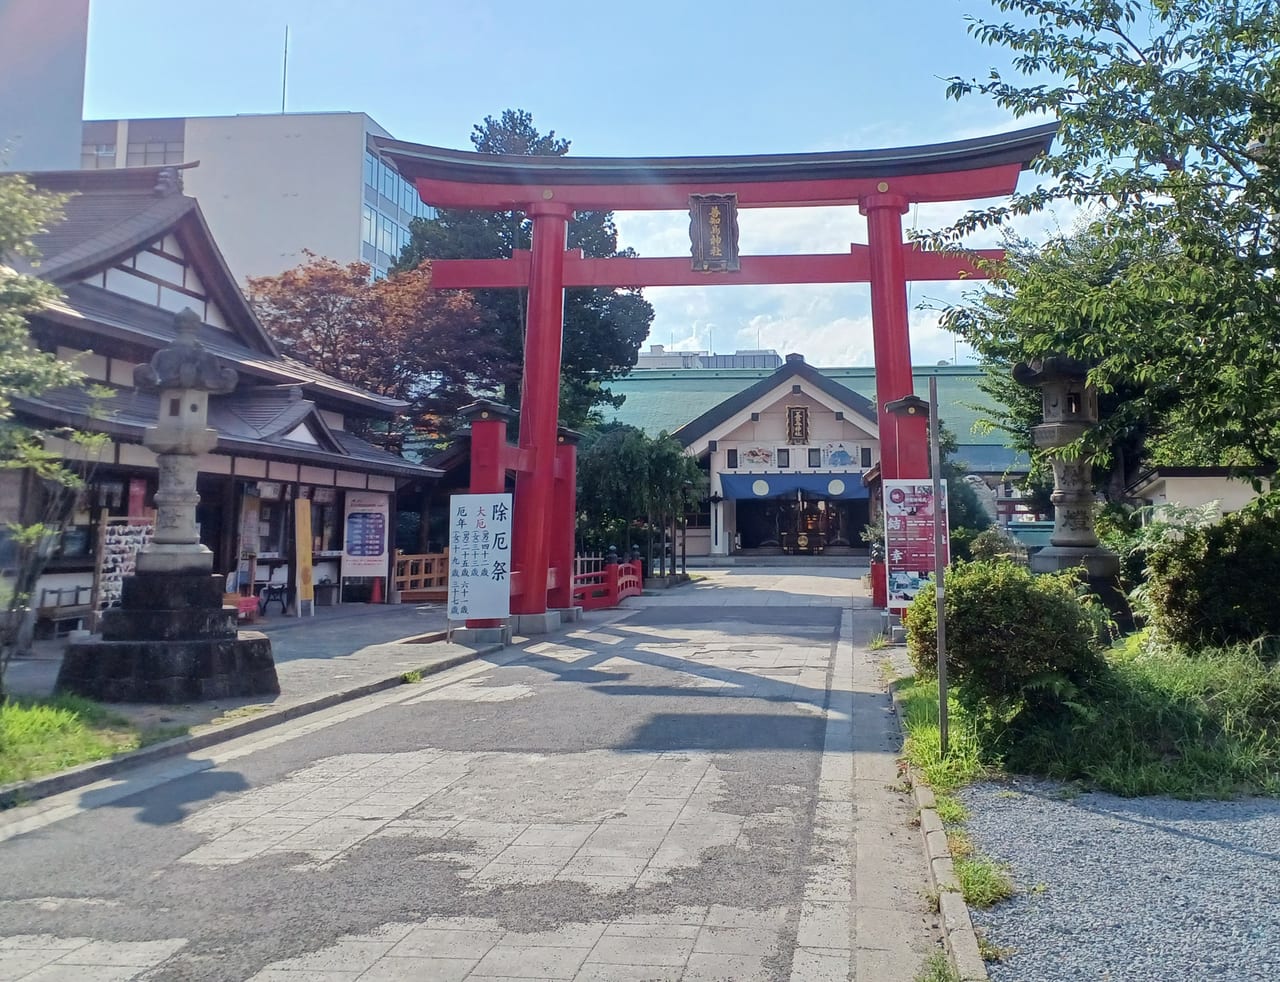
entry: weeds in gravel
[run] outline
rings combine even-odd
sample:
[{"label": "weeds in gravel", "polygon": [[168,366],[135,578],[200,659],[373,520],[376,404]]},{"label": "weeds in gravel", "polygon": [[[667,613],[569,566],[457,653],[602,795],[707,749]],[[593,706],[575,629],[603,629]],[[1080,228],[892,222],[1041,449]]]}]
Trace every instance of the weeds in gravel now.
[{"label": "weeds in gravel", "polygon": [[405,684],[415,684],[423,681],[424,677],[423,673],[419,670],[412,670],[402,673],[401,678],[401,682]]},{"label": "weeds in gravel", "polygon": [[950,963],[944,952],[936,952],[928,958],[912,982],[961,982],[960,976]]},{"label": "weeds in gravel", "polygon": [[966,857],[955,856],[954,865],[964,899],[969,905],[985,909],[1014,895],[1016,890],[1006,868],[987,857],[977,854],[972,854]]},{"label": "weeds in gravel", "polygon": [[1012,948],[995,944],[981,932],[977,932],[976,936],[980,957],[987,963],[999,963],[1005,961],[1013,952]]}]

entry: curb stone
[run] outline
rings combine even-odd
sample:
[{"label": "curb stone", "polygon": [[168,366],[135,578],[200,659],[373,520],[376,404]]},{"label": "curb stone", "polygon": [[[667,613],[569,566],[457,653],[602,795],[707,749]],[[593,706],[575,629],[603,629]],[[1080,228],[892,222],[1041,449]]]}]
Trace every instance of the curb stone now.
[{"label": "curb stone", "polygon": [[[986,964],[981,956],[969,909],[963,897],[942,822],[937,813],[935,795],[914,767],[907,765],[913,796],[920,815],[920,831],[928,864],[930,884],[938,896],[943,934],[951,961],[963,982],[990,982]],[[905,711],[896,682],[890,682],[889,690],[905,738]]]},{"label": "curb stone", "polygon": [[[386,677],[349,688],[332,692],[190,735],[173,738],[99,761],[81,765],[49,775],[0,786],[0,811],[88,785],[126,770],[159,760],[194,752],[344,703],[406,684],[403,675],[416,671],[408,668]],[[503,650],[503,645],[491,644],[441,659],[416,670],[424,678]],[[416,637],[408,640],[421,643]]]}]

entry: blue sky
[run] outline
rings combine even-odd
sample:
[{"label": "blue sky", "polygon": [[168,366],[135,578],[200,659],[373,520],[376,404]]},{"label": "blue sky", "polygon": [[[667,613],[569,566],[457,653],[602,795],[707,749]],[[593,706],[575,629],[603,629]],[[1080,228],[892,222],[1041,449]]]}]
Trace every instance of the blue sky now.
[{"label": "blue sky", "polygon": [[[966,34],[965,14],[990,15],[988,0],[796,0],[789,4],[756,0],[651,0],[635,3],[572,0],[440,2],[436,0],[92,0],[85,97],[85,118],[205,115],[279,111],[284,28],[290,29],[287,109],[294,111],[355,110],[371,115],[399,139],[467,149],[472,125],[509,107],[530,110],[539,128],[572,139],[572,153],[587,155],[747,154],[871,148],[936,142],[1026,126],[980,97],[949,102],[943,78],[955,74],[984,77],[991,66],[1008,64],[1004,51],[982,46]],[[871,364],[869,297],[865,285],[796,287],[672,288],[645,291],[657,312],[650,341],[685,348],[769,347],[802,352],[817,365]],[[744,253],[842,251],[866,234],[855,208],[745,212],[740,241]],[[687,255],[687,217],[669,213],[618,214],[622,240],[644,255]],[[912,312],[914,360],[970,359],[926,310]],[[907,227],[941,225],[957,211],[937,206],[904,216]],[[961,287],[921,283],[911,290],[913,307],[926,297],[956,299]]]}]

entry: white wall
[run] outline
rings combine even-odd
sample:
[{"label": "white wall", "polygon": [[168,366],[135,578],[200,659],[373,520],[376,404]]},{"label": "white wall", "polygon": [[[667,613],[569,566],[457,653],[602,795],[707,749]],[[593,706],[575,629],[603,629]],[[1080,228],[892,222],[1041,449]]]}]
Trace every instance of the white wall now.
[{"label": "white wall", "polygon": [[[1225,477],[1202,476],[1198,477],[1167,477],[1147,492],[1154,504],[1173,504],[1189,507],[1196,507],[1218,500],[1220,514],[1238,511],[1258,496],[1247,481],[1230,479]],[[1268,485],[1264,482],[1264,491]]]},{"label": "white wall", "polygon": [[0,0],[0,170],[70,170],[79,168],[89,0]]},{"label": "white wall", "polygon": [[186,121],[184,157],[201,165],[184,172],[184,190],[199,200],[213,235],[238,280],[251,276],[273,275],[303,263],[305,248],[343,263],[355,262],[360,256],[364,148],[367,117],[359,113],[336,113],[193,118]]}]

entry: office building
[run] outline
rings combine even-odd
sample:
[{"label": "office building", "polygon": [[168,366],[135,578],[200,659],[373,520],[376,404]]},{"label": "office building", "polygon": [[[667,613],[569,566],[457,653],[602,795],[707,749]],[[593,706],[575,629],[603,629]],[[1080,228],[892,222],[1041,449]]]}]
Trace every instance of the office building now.
[{"label": "office building", "polygon": [[345,263],[367,261],[377,276],[383,276],[408,241],[411,219],[432,214],[413,188],[369,149],[370,137],[390,135],[365,113],[336,112],[85,121],[82,131],[80,168],[95,169],[199,163],[183,173],[186,193],[196,198],[236,279],[277,274],[304,262],[307,251]]},{"label": "office building", "polygon": [[84,89],[89,0],[0,0],[0,171],[72,169],[77,166]]}]

